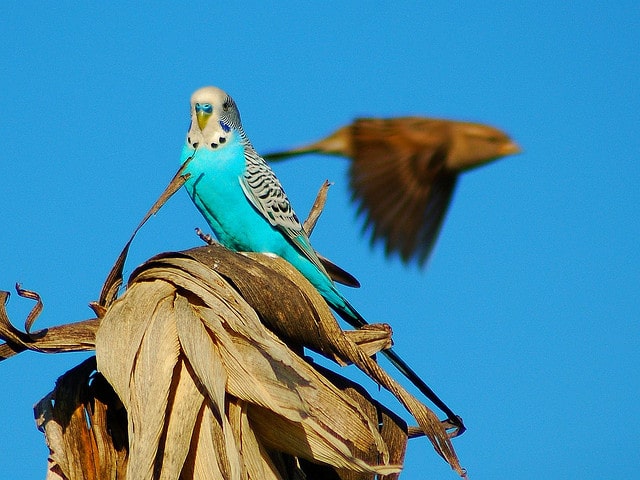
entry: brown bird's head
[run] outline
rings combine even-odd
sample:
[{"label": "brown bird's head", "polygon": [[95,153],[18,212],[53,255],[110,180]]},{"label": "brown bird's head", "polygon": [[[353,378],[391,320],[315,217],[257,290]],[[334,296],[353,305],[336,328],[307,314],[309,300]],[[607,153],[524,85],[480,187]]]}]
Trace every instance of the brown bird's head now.
[{"label": "brown bird's head", "polygon": [[520,153],[521,149],[507,134],[496,128],[482,124],[466,122],[456,122],[450,121],[450,150],[446,164],[447,168],[456,171],[465,171],[505,156]]}]

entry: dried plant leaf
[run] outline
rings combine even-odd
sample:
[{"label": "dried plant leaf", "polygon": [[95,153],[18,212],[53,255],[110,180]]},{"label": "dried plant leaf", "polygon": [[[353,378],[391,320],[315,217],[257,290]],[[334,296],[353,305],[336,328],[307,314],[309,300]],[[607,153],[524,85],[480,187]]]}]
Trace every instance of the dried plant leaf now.
[{"label": "dried plant leaf", "polygon": [[[176,254],[166,254],[155,257],[132,274],[133,279],[141,280],[149,276],[151,271],[157,269],[179,284],[187,278],[186,270],[193,274],[199,285],[192,291],[203,296],[211,274],[204,265],[210,265],[235,287],[255,310],[260,313],[261,320],[290,344],[310,347],[332,359],[345,363],[354,363],[375,381],[393,393],[414,417],[437,451],[460,475],[464,474],[444,426],[434,413],[410,394],[361,349],[351,341],[338,325],[325,302],[315,289],[301,274],[285,261],[277,257],[246,253],[247,262],[217,244]],[[197,261],[198,266],[190,266],[189,257]],[[274,283],[274,274],[279,274],[279,281]],[[224,283],[222,279],[215,282],[216,286]]]},{"label": "dried plant leaf", "polygon": [[311,236],[317,222],[324,208],[327,199],[328,189],[332,184],[327,180],[325,180],[320,188],[318,193],[307,218],[303,223],[303,227],[306,232],[308,236]]},{"label": "dried plant leaf", "polygon": [[104,283],[97,303],[98,307],[106,308],[112,304],[117,297],[118,291],[122,283],[124,266],[129,249],[137,233],[151,216],[155,214],[166,202],[172,196],[182,187],[188,178],[190,174],[182,175],[191,159],[190,156],[180,167],[163,192],[143,218],[133,232],[130,238],[121,252],[108,275]]},{"label": "dried plant leaf", "polygon": [[[121,318],[119,322],[102,322],[98,331],[101,336],[108,338],[119,338],[127,340],[108,349],[102,349],[98,358],[99,369],[109,380],[114,389],[129,411],[130,394],[129,393],[131,372],[133,371],[138,350],[143,338],[147,324],[150,319],[149,313],[154,312],[156,305],[155,299],[148,296],[141,289],[132,289],[127,292],[128,302],[116,302],[110,307],[109,314],[113,317]],[[157,290],[159,295],[170,295],[173,290],[169,283],[158,280],[150,287]]]},{"label": "dried plant leaf", "polygon": [[[386,407],[374,401],[364,388],[328,369],[319,365],[315,365],[316,370],[331,381],[335,386],[353,398],[367,413],[373,419],[380,422],[380,433],[388,447],[391,456],[390,463],[395,464],[403,464],[408,435],[406,423],[398,416]],[[351,471],[340,471],[341,480],[364,480],[364,476]],[[392,480],[398,477],[399,473],[392,473],[383,477],[379,480]],[[371,460],[376,451],[370,450]]]},{"label": "dried plant leaf", "polygon": [[24,298],[28,298],[36,301],[36,304],[28,315],[25,321],[25,330],[28,334],[37,335],[38,332],[30,332],[32,326],[34,322],[41,312],[43,308],[43,303],[40,296],[37,292],[29,290],[23,289],[21,285],[17,283],[15,286],[18,295]]},{"label": "dried plant leaf", "polygon": [[177,328],[181,345],[186,357],[191,360],[190,364],[202,387],[206,389],[208,396],[219,418],[224,415],[225,403],[226,372],[222,364],[219,353],[214,343],[204,327],[195,314],[184,297],[177,297],[175,303]]},{"label": "dried plant leaf", "polygon": [[240,445],[243,452],[243,473],[242,478],[252,478],[270,480],[281,480],[282,476],[262,443],[257,437],[248,417],[249,403],[239,400],[229,404],[229,417],[232,424],[234,433],[237,435],[236,440],[237,444]]},{"label": "dried plant leaf", "polygon": [[99,374],[95,374],[95,356],[87,360],[64,375],[57,381],[55,390],[38,403],[34,409],[38,426],[45,433],[50,454],[47,478],[60,480],[93,479],[111,479],[122,478],[127,459],[126,440],[121,437],[122,417],[118,415],[117,401],[114,392]]},{"label": "dried plant leaf", "polygon": [[[323,331],[320,338],[327,339],[331,342],[331,347],[327,347],[322,350],[332,350],[339,357],[348,359],[374,380],[395,395],[398,399],[417,420],[422,430],[431,441],[435,449],[462,477],[466,474],[460,465],[450,440],[443,425],[434,413],[416,399],[391,377],[374,361],[344,335],[334,319],[330,322],[324,316],[322,321],[319,325]],[[262,262],[269,265],[273,270],[280,271],[289,278],[299,277],[296,283],[301,289],[305,288],[305,293],[312,301],[315,307],[319,308],[323,301],[318,292],[302,276],[298,271],[287,262],[281,259],[272,257],[265,257]]]},{"label": "dried plant leaf", "polygon": [[[43,353],[53,353],[87,351],[94,350],[95,346],[95,333],[100,323],[99,319],[91,319],[83,321],[59,326],[50,327],[43,331],[37,339],[30,338],[22,340],[18,343],[7,339],[13,336],[17,331],[5,324],[0,325],[0,337],[8,341],[0,345],[0,361],[4,360],[21,352],[27,350],[37,351]],[[0,319],[3,315],[0,312]],[[13,330],[11,334],[9,329]]]},{"label": "dried plant leaf", "polygon": [[37,293],[21,289],[20,285],[16,285],[19,295],[34,299],[38,302],[28,316],[25,322],[26,331],[22,332],[14,327],[7,315],[5,306],[10,292],[0,291],[0,338],[6,342],[0,344],[0,362],[16,354],[26,350],[31,350],[46,353],[50,353],[93,350],[95,343],[95,332],[99,324],[99,319],[92,319],[50,328],[34,332],[28,332],[42,309],[42,301]]},{"label": "dried plant leaf", "polygon": [[154,459],[159,463],[157,458],[159,446],[163,446],[161,440],[167,416],[168,399],[174,370],[178,361],[179,352],[177,334],[170,304],[173,299],[165,297],[157,306],[147,326],[135,359],[135,364],[130,379],[130,402],[127,409],[130,416],[130,457],[128,477],[138,479],[154,479]]},{"label": "dried plant leaf", "polygon": [[195,382],[191,372],[187,371],[187,366],[181,358],[174,375],[174,382],[170,394],[168,410],[172,413],[168,418],[164,443],[167,447],[164,451],[159,479],[172,479],[179,478],[190,449],[190,442],[184,440],[184,432],[191,432],[195,429],[198,413],[204,401],[204,397]]},{"label": "dried plant leaf", "polygon": [[226,455],[218,457],[218,462],[223,470],[228,472],[227,478],[237,478],[241,469],[240,460],[235,453],[237,451],[229,422],[225,414],[226,401],[225,396],[225,389],[227,381],[227,374],[223,364],[217,347],[207,332],[202,323],[190,306],[186,298],[179,296],[175,299],[176,322],[180,340],[184,353],[200,384],[207,391],[208,407],[213,411],[216,423],[221,425],[221,433],[225,443],[217,450],[223,449]]},{"label": "dried plant leaf", "polygon": [[[355,388],[341,386],[340,377],[306,361],[298,355],[309,346],[342,364],[353,363],[396,396],[410,412],[438,451],[459,473],[463,474],[443,425],[429,409],[408,393],[370,358],[371,354],[389,346],[391,331],[387,325],[374,325],[353,333],[342,331],[319,293],[286,261],[265,255],[232,253],[217,244],[180,253],[168,253],[155,257],[134,271],[127,292],[107,309],[103,318],[79,323],[85,339],[74,348],[96,346],[99,369],[120,397],[128,414],[129,460],[117,464],[122,479],[127,468],[127,478],[210,478],[214,471],[218,478],[326,478],[334,473],[324,467],[311,467],[307,461],[329,465],[345,480],[360,480],[377,475],[392,479],[398,476],[408,435],[403,422]],[[0,335],[10,341],[1,348],[41,349],[52,342],[51,328],[36,338],[12,328],[4,309],[0,307]],[[110,442],[109,434],[97,429],[90,437],[75,434],[90,445],[98,478],[108,478],[109,466],[114,459],[102,445]],[[52,461],[51,478],[64,470],[85,479],[87,460],[71,466],[78,452],[72,445],[62,447],[69,457],[59,456]],[[64,432],[53,422],[48,422],[47,439],[56,443]],[[70,416],[81,423],[85,418],[82,407]]]},{"label": "dried plant leaf", "polygon": [[[269,406],[281,415],[294,421],[300,421],[299,412],[305,410],[305,405],[300,403],[301,391],[290,388],[291,384],[309,381],[300,377],[301,365],[294,369],[277,369],[283,364],[288,365],[291,360],[287,349],[280,346],[276,350],[270,345],[274,338],[270,334],[268,339],[257,334],[264,330],[254,312],[246,305],[240,315],[236,314],[233,326],[240,335],[230,337],[218,319],[232,316],[233,312],[224,315],[220,313],[227,307],[240,307],[241,303],[220,304],[218,299],[207,294],[205,289],[192,288],[193,292],[199,294],[206,303],[216,306],[212,310],[204,309],[200,312],[202,319],[218,341],[221,353],[227,365],[231,364],[228,389],[231,394],[260,405]],[[176,263],[180,268],[176,275],[171,276],[172,280],[187,288],[184,272],[196,272],[203,283],[215,273],[198,263],[176,259]],[[137,278],[146,278],[151,272],[155,273],[161,271],[166,276],[167,269],[157,267],[142,274]],[[323,400],[308,401],[310,406],[335,401],[335,399],[330,398]],[[279,383],[276,375],[288,375],[284,383]],[[353,437],[359,435],[352,424],[349,434]],[[333,418],[342,418],[349,413],[337,413]],[[229,298],[235,291],[229,290],[228,295],[222,296]],[[261,379],[270,379],[266,386]],[[227,284],[219,282],[220,287]],[[365,444],[369,443],[368,437]]]},{"label": "dried plant leaf", "polygon": [[344,331],[344,334],[368,356],[372,356],[381,351],[392,347],[393,343],[391,337],[392,332],[391,327],[387,324],[372,324],[364,326],[357,330],[352,330]]},{"label": "dried plant leaf", "polygon": [[[161,260],[155,259],[135,274],[125,295],[108,310],[95,340],[100,371],[113,382],[130,415],[130,434],[136,433],[144,448],[131,444],[128,477],[133,478],[150,478],[150,472],[166,464],[175,474],[179,463],[162,456],[168,434],[174,442],[181,441],[179,459],[188,449],[183,470],[197,477],[212,465],[211,451],[215,452],[215,469],[224,478],[234,479],[251,470],[277,479],[279,474],[268,452],[277,447],[279,451],[353,471],[384,474],[398,472],[399,466],[388,463],[389,452],[374,423],[355,400],[342,392],[263,326],[255,312],[229,283],[210,268],[195,260],[178,255]],[[173,412],[177,405],[169,400],[170,394],[188,373],[206,399],[200,405],[197,400],[180,405],[179,419]],[[362,458],[373,447],[376,453],[374,462],[365,462]],[[229,414],[241,407],[240,419],[230,423]],[[193,458],[205,449],[210,449],[203,459]]]}]

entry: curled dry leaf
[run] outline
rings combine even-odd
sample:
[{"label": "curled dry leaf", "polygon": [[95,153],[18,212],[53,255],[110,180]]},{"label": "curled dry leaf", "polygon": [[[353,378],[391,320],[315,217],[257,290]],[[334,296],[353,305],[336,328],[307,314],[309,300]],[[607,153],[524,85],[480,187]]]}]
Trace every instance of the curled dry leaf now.
[{"label": "curled dry leaf", "polygon": [[74,323],[49,328],[35,332],[30,332],[30,328],[42,310],[42,301],[37,293],[22,289],[19,285],[15,285],[19,295],[37,301],[36,305],[32,310],[25,321],[25,331],[21,331],[14,327],[7,314],[5,306],[9,298],[9,292],[0,291],[0,337],[4,342],[0,344],[0,362],[22,351],[29,350],[45,353],[52,353],[93,350],[95,343],[95,333],[100,321],[96,318]]}]

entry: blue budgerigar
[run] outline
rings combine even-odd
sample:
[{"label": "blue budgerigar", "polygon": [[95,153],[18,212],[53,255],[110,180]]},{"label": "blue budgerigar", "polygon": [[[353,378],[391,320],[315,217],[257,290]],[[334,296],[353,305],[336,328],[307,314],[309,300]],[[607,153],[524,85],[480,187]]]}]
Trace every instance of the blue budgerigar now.
[{"label": "blue budgerigar", "polygon": [[[255,150],[244,131],[236,104],[228,94],[216,87],[203,87],[191,96],[191,122],[181,157],[181,164],[190,159],[184,173],[191,174],[184,187],[212,229],[219,243],[232,250],[276,254],[289,262],[303,274],[337,313],[355,328],[368,324],[337,289],[328,272],[337,270],[335,266],[317,256],[279,181],[269,166]],[[382,351],[398,369],[406,376],[430,399],[447,414],[451,423],[463,430],[460,420],[392,350]]]}]

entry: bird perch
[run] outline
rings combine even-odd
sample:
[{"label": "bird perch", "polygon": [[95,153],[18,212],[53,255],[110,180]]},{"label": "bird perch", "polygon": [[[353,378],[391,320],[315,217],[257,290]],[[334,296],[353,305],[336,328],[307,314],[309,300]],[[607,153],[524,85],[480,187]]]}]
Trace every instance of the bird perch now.
[{"label": "bird perch", "polygon": [[[437,450],[459,473],[463,474],[446,432],[433,412],[410,395],[369,357],[390,343],[389,327],[372,325],[370,331],[342,332],[319,293],[295,270],[282,259],[257,254],[242,255],[214,245],[182,252],[162,254],[151,259],[133,272],[126,292],[108,308],[103,317],[71,325],[94,332],[98,375],[90,365],[81,372],[76,384],[64,383],[76,393],[64,404],[60,381],[53,405],[47,396],[37,409],[51,449],[50,471],[63,472],[58,478],[77,478],[75,470],[94,467],[96,476],[105,469],[126,470],[128,478],[210,478],[213,471],[215,478],[292,478],[304,471],[308,478],[326,478],[330,471],[342,478],[395,478],[401,467],[407,439],[407,425],[351,382],[320,368],[298,354],[307,346],[342,364],[353,363],[395,395],[404,404]],[[109,433],[116,427],[105,425],[106,412],[121,412],[117,431],[127,432],[127,452]],[[79,437],[61,427],[86,410],[90,431]],[[23,344],[24,348],[52,352],[55,348],[40,349],[39,342],[50,342],[46,333]],[[6,339],[15,334],[2,307],[0,335]],[[69,338],[59,335],[63,351],[73,350],[73,329],[68,329]],[[85,334],[75,349],[87,350],[92,342]],[[97,405],[93,384],[103,392]],[[111,385],[118,396],[104,394]],[[68,457],[78,451],[86,453],[75,458]]]}]

